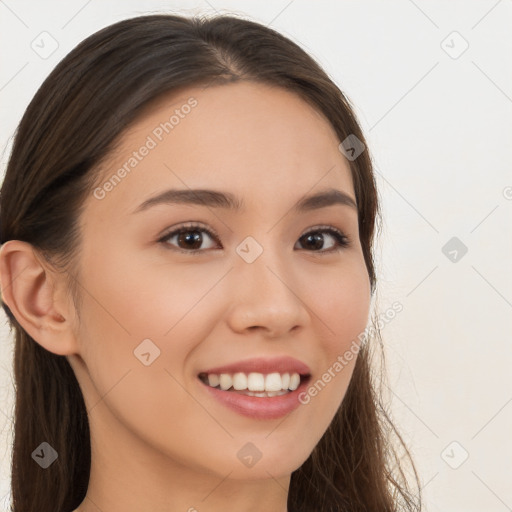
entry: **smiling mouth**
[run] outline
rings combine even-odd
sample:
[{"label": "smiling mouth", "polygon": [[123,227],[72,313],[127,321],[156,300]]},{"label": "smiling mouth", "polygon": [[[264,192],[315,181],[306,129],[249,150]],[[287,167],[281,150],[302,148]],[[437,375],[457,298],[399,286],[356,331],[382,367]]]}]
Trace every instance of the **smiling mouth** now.
[{"label": "smiling mouth", "polygon": [[311,378],[310,374],[300,374],[296,372],[288,373],[279,373],[277,372],[266,374],[255,372],[246,373],[242,372],[232,373],[208,374],[203,372],[197,376],[205,385],[219,390],[248,396],[265,397],[269,398],[288,394],[294,391],[303,384],[308,382]]}]

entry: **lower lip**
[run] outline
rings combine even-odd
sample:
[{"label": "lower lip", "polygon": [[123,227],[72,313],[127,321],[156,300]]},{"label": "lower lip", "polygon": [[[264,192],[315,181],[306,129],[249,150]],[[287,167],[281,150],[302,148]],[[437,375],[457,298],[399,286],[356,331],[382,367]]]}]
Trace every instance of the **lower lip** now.
[{"label": "lower lip", "polygon": [[297,389],[281,396],[269,397],[258,397],[248,396],[211,387],[198,379],[203,388],[213,396],[217,400],[232,410],[244,416],[259,419],[275,419],[280,418],[290,413],[301,405],[298,398],[300,393],[306,390],[310,377],[302,381]]}]

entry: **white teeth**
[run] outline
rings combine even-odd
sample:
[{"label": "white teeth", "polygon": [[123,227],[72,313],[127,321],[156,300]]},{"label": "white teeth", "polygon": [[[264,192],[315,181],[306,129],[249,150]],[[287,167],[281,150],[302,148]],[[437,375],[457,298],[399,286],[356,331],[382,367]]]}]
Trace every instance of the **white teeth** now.
[{"label": "white teeth", "polygon": [[265,378],[263,374],[259,373],[249,373],[247,381],[247,388],[251,391],[265,391]]},{"label": "white teeth", "polygon": [[243,390],[247,389],[247,385],[248,381],[247,376],[243,373],[235,373],[233,376],[233,388],[236,390]]},{"label": "white teeth", "polygon": [[220,377],[220,389],[223,390],[228,390],[232,385],[232,378],[230,374],[221,374]]},{"label": "white teeth", "polygon": [[212,387],[220,387],[220,389],[226,391],[232,388],[239,391],[248,390],[248,396],[274,396],[285,393],[289,390],[293,391],[297,389],[300,384],[300,376],[297,372],[291,374],[287,373],[281,374],[276,372],[265,375],[261,373],[253,372],[246,374],[241,371],[232,375],[225,373],[219,375],[215,374],[208,374],[207,379],[203,379]]},{"label": "white teeth", "polygon": [[272,374],[268,374],[265,378],[265,390],[271,392],[280,391],[282,388],[282,382],[281,375],[278,373],[270,373]]},{"label": "white teeth", "polygon": [[296,390],[298,387],[300,383],[300,378],[299,374],[295,373],[293,373],[290,378],[290,382],[289,387],[290,390]]},{"label": "white teeth", "polygon": [[220,381],[219,376],[215,374],[209,374],[208,377],[208,382],[211,387],[216,387],[219,385]]}]

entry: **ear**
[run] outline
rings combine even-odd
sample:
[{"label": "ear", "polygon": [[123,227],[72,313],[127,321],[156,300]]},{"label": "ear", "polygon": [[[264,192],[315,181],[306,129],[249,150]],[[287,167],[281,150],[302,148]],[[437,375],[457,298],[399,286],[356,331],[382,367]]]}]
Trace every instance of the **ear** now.
[{"label": "ear", "polygon": [[75,311],[68,292],[63,274],[55,271],[31,244],[17,240],[10,240],[3,244],[0,250],[0,283],[2,299],[23,329],[44,348],[53,353],[60,355],[73,354],[77,352],[77,341],[74,336],[73,323],[75,319]]}]

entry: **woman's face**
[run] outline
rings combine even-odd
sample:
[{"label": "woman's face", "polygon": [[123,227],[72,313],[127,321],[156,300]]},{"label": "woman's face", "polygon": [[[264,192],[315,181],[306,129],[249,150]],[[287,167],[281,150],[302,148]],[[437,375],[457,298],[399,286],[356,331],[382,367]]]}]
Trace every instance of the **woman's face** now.
[{"label": "woman's face", "polygon": [[[255,479],[287,476],[305,461],[329,425],[346,392],[356,359],[346,360],[344,355],[367,325],[370,302],[370,284],[359,239],[355,196],[348,162],[338,148],[339,142],[329,122],[299,97],[282,89],[249,82],[203,88],[192,88],[157,103],[123,135],[120,145],[102,168],[103,180],[86,202],[82,216],[83,244],[79,264],[83,304],[76,332],[77,355],[67,356],[79,380],[89,413],[94,461],[116,461],[120,473],[138,461],[165,472],[172,468],[239,479]],[[278,397],[248,397],[233,391],[212,390],[199,377],[200,373],[226,365],[236,366],[225,374],[294,373],[298,366],[265,366],[259,361],[247,367],[238,363],[260,358],[271,360],[282,357],[293,358],[310,377],[294,394]],[[333,189],[350,198],[339,201],[311,201],[306,208],[294,208],[303,198]],[[205,188],[235,198],[241,209],[233,208],[225,201],[189,191]],[[169,195],[149,203],[145,202],[171,190],[187,192],[186,196]],[[248,379],[257,385],[262,380],[258,374]],[[171,233],[192,223],[182,234]],[[244,384],[244,375],[237,375],[236,382]],[[306,392],[317,383],[317,393]],[[273,376],[267,382],[284,383]]]}]

